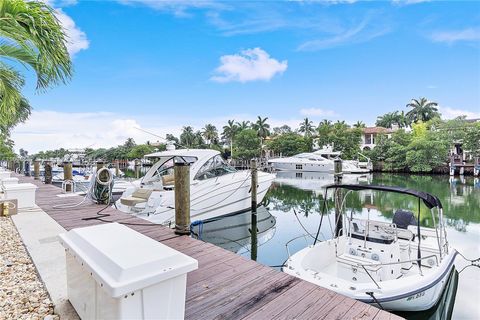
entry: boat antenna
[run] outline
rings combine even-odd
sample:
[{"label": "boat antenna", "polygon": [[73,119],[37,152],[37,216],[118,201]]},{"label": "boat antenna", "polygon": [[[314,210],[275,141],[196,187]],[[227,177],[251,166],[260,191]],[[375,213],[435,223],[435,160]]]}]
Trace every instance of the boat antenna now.
[{"label": "boat antenna", "polygon": [[148,131],[138,127],[132,127],[138,130],[156,137],[161,139],[167,142],[172,142],[176,145],[183,148],[188,149],[190,148],[185,146],[184,146],[179,143],[178,143],[174,141],[168,140],[168,139],[164,137]]}]

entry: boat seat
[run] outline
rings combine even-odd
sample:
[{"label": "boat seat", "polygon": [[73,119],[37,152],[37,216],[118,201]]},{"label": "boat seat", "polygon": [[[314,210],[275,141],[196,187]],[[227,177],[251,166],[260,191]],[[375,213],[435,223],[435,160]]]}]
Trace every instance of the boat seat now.
[{"label": "boat seat", "polygon": [[174,175],[172,174],[170,175],[163,175],[162,178],[162,184],[164,187],[169,186],[173,186],[175,182]]},{"label": "boat seat", "polygon": [[152,193],[153,190],[140,188],[141,189],[138,189],[129,196],[120,198],[120,202],[124,205],[129,206],[134,206],[140,203],[147,202],[148,199]]}]

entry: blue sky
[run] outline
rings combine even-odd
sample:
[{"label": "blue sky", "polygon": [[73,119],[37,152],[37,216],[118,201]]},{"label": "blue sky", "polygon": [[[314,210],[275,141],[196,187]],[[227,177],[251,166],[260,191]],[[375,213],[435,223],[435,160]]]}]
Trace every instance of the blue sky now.
[{"label": "blue sky", "polygon": [[257,115],[269,117],[272,126],[284,123],[294,126],[306,116],[317,122],[325,118],[334,120],[341,119],[352,123],[358,120],[373,124],[377,116],[393,110],[403,110],[411,98],[424,96],[439,103],[441,111],[447,119],[462,114],[480,118],[480,2],[398,1],[354,1],[222,2],[128,1],[51,1],[70,36],[70,48],[76,72],[69,85],[56,87],[43,94],[35,93],[32,73],[25,92],[35,110],[30,121],[13,131],[18,147],[24,147],[33,151],[46,148],[45,137],[55,137],[56,145],[71,147],[96,143],[96,147],[114,145],[131,135],[141,142],[151,138],[132,127],[138,126],[161,134],[178,133],[183,125],[192,125],[200,130],[208,121],[220,126],[228,119],[254,120]]}]

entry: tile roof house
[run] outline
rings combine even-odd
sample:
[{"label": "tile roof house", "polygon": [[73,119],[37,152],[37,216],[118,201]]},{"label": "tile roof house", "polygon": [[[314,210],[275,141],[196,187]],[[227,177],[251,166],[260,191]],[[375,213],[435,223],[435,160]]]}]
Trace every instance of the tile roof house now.
[{"label": "tile roof house", "polygon": [[390,139],[391,135],[395,130],[395,129],[386,128],[382,127],[367,127],[363,129],[361,148],[363,150],[369,150],[373,149],[376,145],[377,136],[380,134],[385,134]]}]

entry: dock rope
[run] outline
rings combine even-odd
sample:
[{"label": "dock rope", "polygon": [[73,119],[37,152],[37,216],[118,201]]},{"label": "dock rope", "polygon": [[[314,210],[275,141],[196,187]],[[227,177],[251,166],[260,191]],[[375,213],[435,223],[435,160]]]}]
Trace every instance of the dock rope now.
[{"label": "dock rope", "polygon": [[462,268],[459,272],[459,274],[467,268],[470,267],[475,267],[480,268],[480,257],[474,259],[470,259],[466,258],[463,254],[457,251],[458,255],[459,255],[466,261],[471,263]]}]

